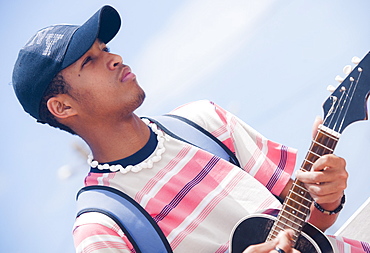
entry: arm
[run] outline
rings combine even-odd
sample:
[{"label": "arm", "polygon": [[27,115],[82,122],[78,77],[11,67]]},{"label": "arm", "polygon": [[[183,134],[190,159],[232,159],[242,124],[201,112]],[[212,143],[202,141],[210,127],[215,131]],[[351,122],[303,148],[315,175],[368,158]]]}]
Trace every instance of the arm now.
[{"label": "arm", "polygon": [[92,212],[88,212],[90,213],[85,213],[78,217],[75,222],[73,232],[73,236],[76,252],[76,253],[89,251],[100,252],[128,253],[132,252],[133,247],[127,238],[119,227],[115,222],[103,214]]}]

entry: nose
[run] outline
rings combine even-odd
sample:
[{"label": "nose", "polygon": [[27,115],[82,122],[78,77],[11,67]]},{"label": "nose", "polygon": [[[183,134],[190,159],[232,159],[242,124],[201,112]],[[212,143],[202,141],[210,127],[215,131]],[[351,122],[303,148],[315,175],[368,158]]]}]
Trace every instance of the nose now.
[{"label": "nose", "polygon": [[121,56],[119,55],[114,54],[110,54],[110,58],[107,63],[107,65],[108,69],[113,70],[114,70],[122,64],[123,64],[123,60]]}]

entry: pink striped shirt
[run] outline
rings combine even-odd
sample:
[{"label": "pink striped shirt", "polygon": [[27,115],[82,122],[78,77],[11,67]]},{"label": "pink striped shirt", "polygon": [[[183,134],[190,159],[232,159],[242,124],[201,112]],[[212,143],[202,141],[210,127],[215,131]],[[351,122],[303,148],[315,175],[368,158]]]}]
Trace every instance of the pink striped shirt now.
[{"label": "pink striped shirt", "polygon": [[[166,150],[160,161],[154,164],[153,168],[125,174],[117,173],[89,173],[85,180],[85,185],[103,185],[110,186],[128,194],[147,210],[163,231],[174,252],[227,252],[230,234],[235,224],[242,218],[250,214],[266,208],[277,208],[281,205],[272,194],[279,195],[288,181],[294,169],[296,157],[295,150],[273,142],[265,138],[241,120],[218,106],[208,101],[198,101],[180,107],[170,113],[186,117],[197,123],[217,137],[235,153],[243,170],[207,152],[190,145],[169,137],[169,141],[165,142]],[[115,222],[102,214],[96,213],[87,213],[82,215],[76,220],[73,232],[76,248],[76,252],[134,252],[133,246]]]}]

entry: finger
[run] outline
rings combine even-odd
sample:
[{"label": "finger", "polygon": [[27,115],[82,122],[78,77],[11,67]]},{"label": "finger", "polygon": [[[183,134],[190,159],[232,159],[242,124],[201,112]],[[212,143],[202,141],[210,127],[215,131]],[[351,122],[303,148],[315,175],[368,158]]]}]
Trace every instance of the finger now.
[{"label": "finger", "polygon": [[259,244],[249,246],[246,250],[243,251],[243,253],[272,252],[276,253],[277,252],[274,248],[278,247],[284,251],[285,253],[289,253],[292,252],[291,249],[291,239],[293,235],[293,231],[291,230],[287,230],[285,231],[281,231],[277,237],[274,240],[266,242]]},{"label": "finger", "polygon": [[348,174],[345,168],[345,160],[334,155],[325,155],[318,159],[312,167],[312,170],[308,172],[301,171],[297,171],[296,175],[297,179],[304,183],[307,189],[316,202],[321,203],[330,203],[340,198],[343,194],[343,192],[347,185]]},{"label": "finger", "polygon": [[341,199],[344,193],[343,191],[326,194],[315,194],[312,190],[308,190],[310,191],[310,194],[314,201],[320,204],[325,204],[337,202],[337,200]]},{"label": "finger", "polygon": [[312,136],[314,140],[315,138],[315,137],[317,133],[319,125],[322,124],[323,121],[321,117],[320,116],[316,116],[316,117],[313,124],[312,131]]},{"label": "finger", "polygon": [[319,158],[313,165],[309,172],[305,171],[300,171],[302,170],[297,171],[296,176],[301,182],[308,183],[320,183],[333,181],[338,180],[342,181],[346,181],[348,177],[348,174],[345,168],[346,164],[344,159],[331,154],[329,155],[325,155]]},{"label": "finger", "polygon": [[[310,180],[310,183],[304,182],[305,187],[309,192],[311,196],[316,202],[321,203],[329,203],[341,197],[348,183],[344,180],[325,181],[323,180]],[[302,180],[302,182],[304,181],[306,180]],[[313,181],[314,183],[311,182]]]},{"label": "finger", "polygon": [[248,253],[269,252],[275,248],[276,242],[274,241],[270,241],[263,243],[249,246],[248,248],[243,251],[243,253]]},{"label": "finger", "polygon": [[279,249],[286,253],[296,252],[292,249],[292,240],[294,233],[292,230],[288,229],[287,230],[280,232],[277,238],[277,243],[275,247],[278,250],[274,250],[278,252],[279,252]]},{"label": "finger", "polygon": [[311,171],[322,171],[326,169],[327,168],[334,168],[342,170],[345,170],[346,164],[345,159],[342,158],[334,155],[335,154],[328,154],[322,156],[318,159],[316,161],[313,165],[311,169]]}]

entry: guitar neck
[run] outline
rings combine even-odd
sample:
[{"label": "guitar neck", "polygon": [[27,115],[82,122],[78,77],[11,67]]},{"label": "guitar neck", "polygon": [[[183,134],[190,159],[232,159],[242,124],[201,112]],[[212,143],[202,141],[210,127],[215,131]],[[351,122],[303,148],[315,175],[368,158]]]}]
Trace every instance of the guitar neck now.
[{"label": "guitar neck", "polygon": [[[283,206],[267,238],[267,241],[276,238],[280,231],[290,228],[294,231],[294,237],[292,238],[295,244],[309,214],[312,201],[312,198],[302,182],[295,180],[283,204]],[[319,126],[318,132],[314,140],[313,140],[300,169],[303,171],[310,171],[312,166],[318,158],[326,154],[332,154],[339,139],[340,134],[322,125]]]}]

